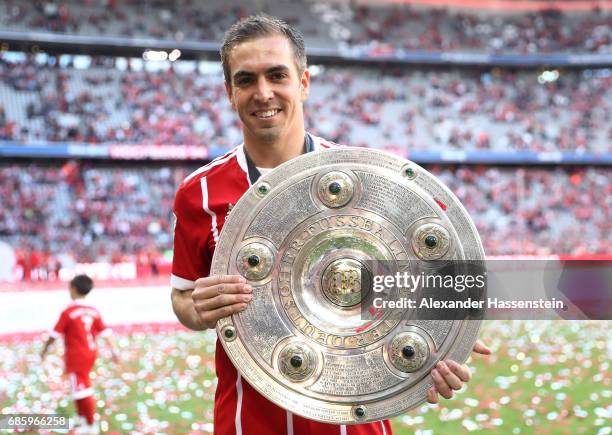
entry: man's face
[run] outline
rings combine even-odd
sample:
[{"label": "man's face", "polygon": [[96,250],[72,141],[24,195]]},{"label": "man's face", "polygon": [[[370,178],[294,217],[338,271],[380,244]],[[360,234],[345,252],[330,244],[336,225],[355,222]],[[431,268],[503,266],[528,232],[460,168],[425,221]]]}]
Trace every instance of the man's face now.
[{"label": "man's face", "polygon": [[286,136],[296,129],[303,129],[303,116],[302,103],[307,98],[309,90],[309,71],[298,74],[290,41],[282,35],[274,35],[246,41],[234,47],[230,53],[229,60],[231,83],[226,83],[226,88],[232,107],[238,114],[243,124],[245,137],[251,137],[256,140],[271,142]]}]

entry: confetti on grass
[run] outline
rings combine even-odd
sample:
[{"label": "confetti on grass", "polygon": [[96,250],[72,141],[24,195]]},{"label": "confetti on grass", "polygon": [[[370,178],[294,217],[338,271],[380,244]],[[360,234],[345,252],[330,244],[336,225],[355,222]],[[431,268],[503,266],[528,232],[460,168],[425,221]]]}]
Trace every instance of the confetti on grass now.
[{"label": "confetti on grass", "polygon": [[[451,400],[442,399],[438,405],[425,404],[393,420],[394,434],[412,433],[428,434],[494,431],[498,433],[531,433],[535,427],[544,427],[550,433],[579,433],[610,434],[612,386],[609,370],[612,341],[610,322],[556,321],[489,321],[484,324],[481,337],[495,352],[489,357],[473,356],[468,362],[473,371],[473,380]],[[165,332],[137,333],[127,335],[118,340],[122,362],[120,368],[111,363],[108,355],[103,348],[92,377],[96,393],[96,402],[102,430],[117,433],[213,433],[213,405],[216,380],[214,373],[214,333]],[[75,408],[68,398],[69,384],[63,376],[63,361],[57,348],[42,365],[39,358],[42,342],[22,342],[0,345],[0,413],[62,413],[73,416]]]}]

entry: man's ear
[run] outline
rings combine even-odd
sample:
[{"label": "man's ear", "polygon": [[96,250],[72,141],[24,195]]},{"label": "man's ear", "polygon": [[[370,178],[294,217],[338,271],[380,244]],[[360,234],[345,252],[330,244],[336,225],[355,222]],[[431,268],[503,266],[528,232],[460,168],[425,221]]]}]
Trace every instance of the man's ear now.
[{"label": "man's ear", "polygon": [[233,96],[232,86],[226,81],[224,81],[225,89],[226,89],[226,93],[230,102],[232,110],[235,111],[237,110],[236,107]]},{"label": "man's ear", "polygon": [[310,74],[309,70],[307,68],[303,71],[300,82],[301,96],[301,100],[304,101],[308,98],[309,94]]}]

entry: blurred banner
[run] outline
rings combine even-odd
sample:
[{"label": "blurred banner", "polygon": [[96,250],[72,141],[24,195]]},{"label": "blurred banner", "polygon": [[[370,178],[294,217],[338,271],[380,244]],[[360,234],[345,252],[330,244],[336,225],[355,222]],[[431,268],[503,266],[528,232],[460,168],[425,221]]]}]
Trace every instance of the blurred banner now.
[{"label": "blurred banner", "polygon": [[[215,144],[191,146],[183,145],[109,144],[111,145],[89,144],[44,143],[36,145],[26,145],[0,141],[0,157],[80,158],[145,161],[150,160],[173,160],[177,161],[194,160],[199,161],[217,158],[230,150],[226,147],[220,147]],[[521,164],[519,165],[577,164],[612,165],[612,153],[571,152],[493,151],[488,150],[476,151],[446,150],[440,151],[431,151],[415,150],[407,153],[396,149],[383,149],[386,151],[398,154],[419,164],[438,163]]]}]

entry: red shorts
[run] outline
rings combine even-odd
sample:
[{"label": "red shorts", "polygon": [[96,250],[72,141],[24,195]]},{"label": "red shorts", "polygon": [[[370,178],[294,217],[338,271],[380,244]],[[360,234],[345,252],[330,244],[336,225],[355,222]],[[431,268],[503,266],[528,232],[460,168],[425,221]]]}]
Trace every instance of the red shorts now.
[{"label": "red shorts", "polygon": [[67,373],[70,380],[72,397],[75,401],[76,400],[82,399],[93,395],[93,390],[91,382],[89,375],[89,371],[85,372],[77,372]]}]

